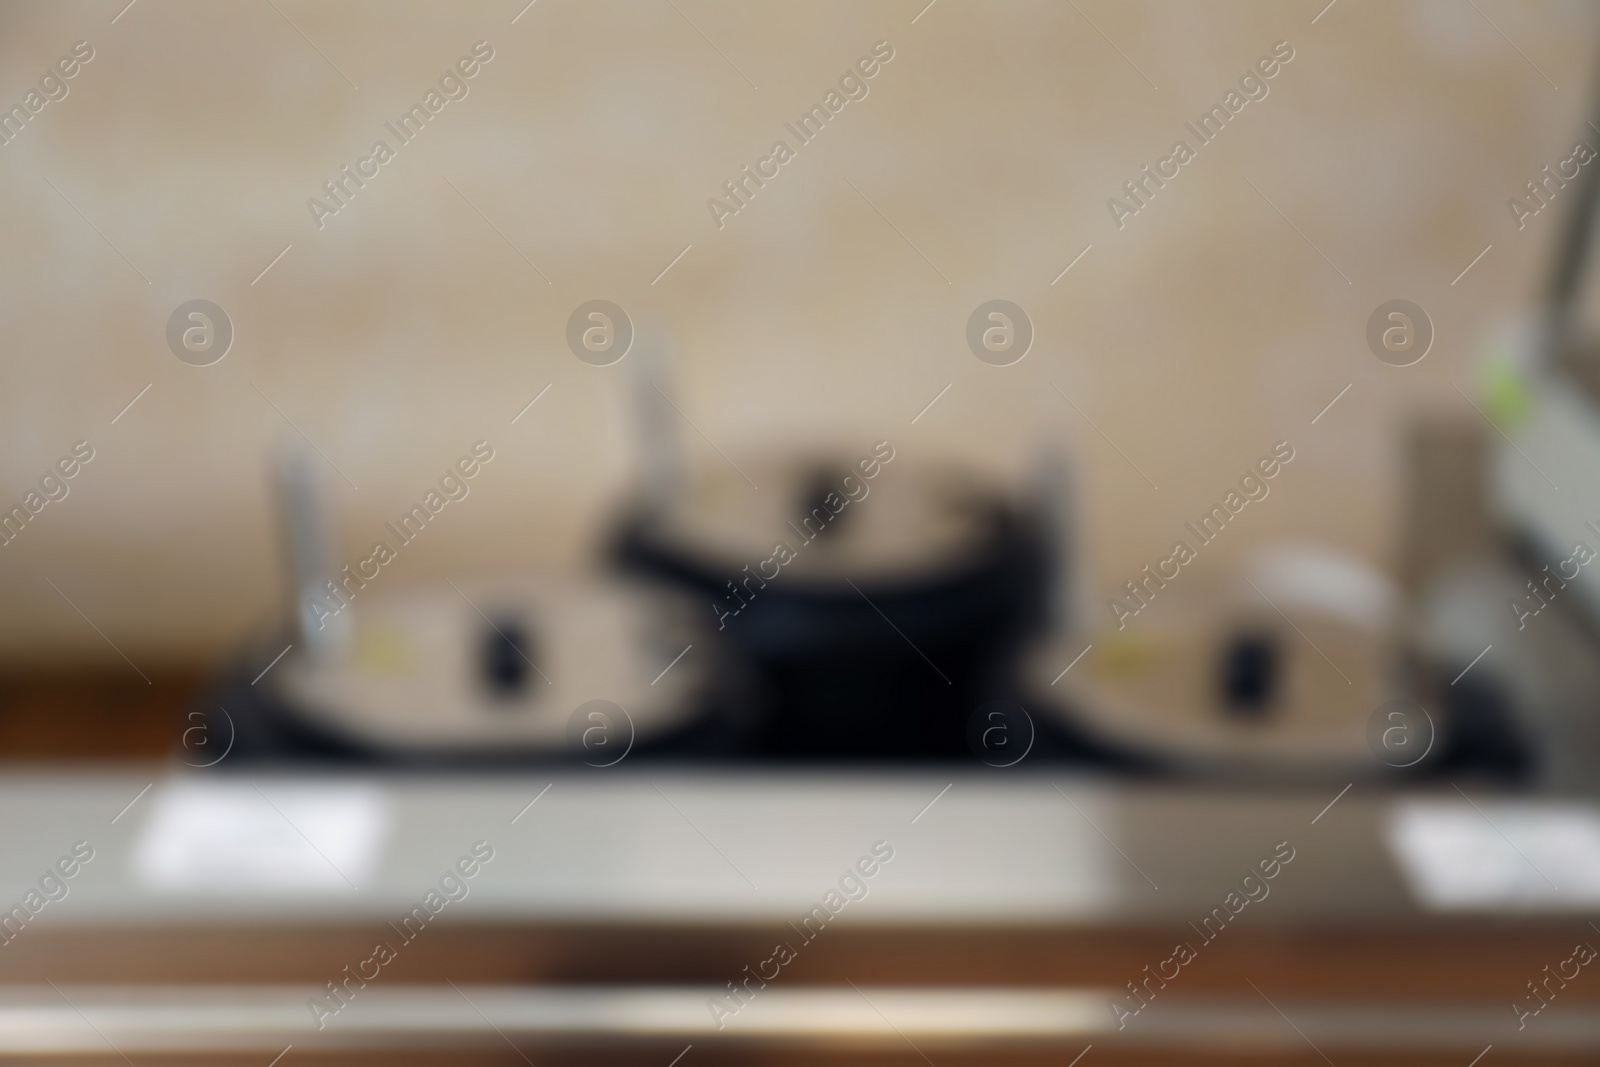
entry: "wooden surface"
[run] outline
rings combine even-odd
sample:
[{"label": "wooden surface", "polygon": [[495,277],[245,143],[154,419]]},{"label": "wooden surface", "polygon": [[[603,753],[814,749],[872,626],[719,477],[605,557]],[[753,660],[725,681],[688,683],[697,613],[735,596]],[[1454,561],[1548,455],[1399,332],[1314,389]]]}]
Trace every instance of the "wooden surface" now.
[{"label": "wooden surface", "polygon": [[[1281,936],[1245,936],[1207,949],[1163,995],[1166,1007],[1261,1011],[1263,998],[1301,1022],[1314,1004],[1429,1010],[1443,1005],[1510,1022],[1509,1004],[1520,981],[1568,950],[1570,938],[1557,931],[1485,931],[1464,926],[1421,933],[1320,932]],[[383,972],[382,990],[430,984],[438,997],[454,997],[445,980],[472,996],[488,984],[579,985],[695,984],[711,990],[764,950],[773,932],[602,928],[443,927],[430,931]],[[1166,952],[1167,939],[1147,931],[926,931],[829,933],[786,970],[782,989],[825,988],[872,991],[884,986],[1111,988]],[[105,982],[180,984],[203,990],[215,983],[293,983],[310,992],[384,933],[375,929],[89,931],[32,938],[25,951],[5,960],[4,982],[33,985],[47,978],[67,990]],[[1287,1025],[1269,1050],[1216,1049],[1207,1042],[1152,1050],[1113,1032],[1063,1040],[1003,1042],[976,1049],[958,1044],[842,1038],[818,1047],[716,1034],[697,1036],[682,1066],[734,1064],[793,1065],[824,1063],[961,1067],[989,1064],[1065,1067],[1090,1045],[1083,1067],[1118,1065],[1388,1065],[1465,1067],[1472,1054],[1453,1049],[1374,1050],[1295,1048]],[[294,1063],[646,1064],[666,1067],[687,1042],[619,1034],[577,1043],[524,1034],[461,1038],[445,1049],[411,1052],[415,1059],[320,1048],[308,1038],[293,1051]],[[1509,1024],[1492,1042],[1499,1064],[1593,1064],[1594,1057],[1529,1049]],[[1599,1011],[1600,985],[1574,983],[1560,995],[1567,1013]],[[269,1056],[196,1058],[140,1052],[129,1063],[265,1063]],[[82,1062],[124,1062],[112,1055]],[[351,1012],[373,1004],[357,998]]]},{"label": "wooden surface", "polygon": [[[1260,933],[1233,931],[1205,946],[1161,998],[1252,996],[1250,981],[1275,995],[1358,1001],[1469,1001],[1491,1003],[1510,1018],[1507,1006],[1544,967],[1566,958],[1586,927],[1582,920],[1554,920],[1494,928],[1479,922],[1436,923],[1422,930],[1331,929]],[[612,925],[442,923],[430,928],[383,970],[384,982],[538,983],[723,984],[786,935],[781,924],[719,929]],[[939,926],[897,930],[829,928],[782,970],[784,984],[1051,987],[1121,988],[1145,966],[1169,956],[1184,930],[1042,928],[995,931]],[[321,983],[351,961],[371,955],[373,941],[394,934],[377,920],[331,926],[90,928],[30,931],[0,953],[0,981],[77,983]],[[1560,993],[1559,1003],[1600,1003],[1600,980],[1585,972]]]},{"label": "wooden surface", "polygon": [[206,673],[201,667],[147,671],[149,683],[127,668],[61,668],[9,669],[0,675],[0,761],[148,761],[163,759],[175,749],[187,724],[185,717],[200,694]]}]

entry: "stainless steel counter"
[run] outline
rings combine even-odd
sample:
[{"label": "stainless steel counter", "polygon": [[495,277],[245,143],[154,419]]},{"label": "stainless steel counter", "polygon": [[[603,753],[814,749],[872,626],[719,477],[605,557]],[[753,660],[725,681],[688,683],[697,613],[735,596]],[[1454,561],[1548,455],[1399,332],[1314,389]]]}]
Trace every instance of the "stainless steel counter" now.
[{"label": "stainless steel counter", "polygon": [[[296,778],[73,771],[0,776],[0,902],[19,901],[81,840],[95,852],[0,948],[0,1054],[300,1050],[557,1048],[744,1049],[777,1056],[826,1046],[891,1057],[909,1045],[985,1055],[1000,1047],[1072,1056],[1087,1045],[1140,1055],[1416,1052],[1468,1060],[1488,1044],[1529,1055],[1592,1055],[1600,1049],[1595,996],[1578,983],[1523,1030],[1508,1006],[1589,927],[1597,910],[1571,886],[1516,905],[1441,912],[1419,903],[1388,844],[1394,811],[1420,796],[1370,792],[1207,793],[1015,773],[709,773],[619,771],[474,778]],[[1202,958],[1124,1027],[1111,1005],[1171,954],[1174,939],[1198,945]],[[799,947],[801,958],[729,1019],[709,1009],[777,940]],[[1430,798],[1499,830],[1496,799],[1447,787]],[[320,1021],[310,1002],[348,975],[347,964],[368,974],[345,1007]],[[1234,893],[1256,895],[1214,945],[1201,927]],[[392,969],[370,961],[374,939],[400,947]],[[407,916],[428,926],[410,949]],[[243,880],[228,857],[258,868]]]},{"label": "stainless steel counter", "polygon": [[[844,917],[852,925],[1161,924],[1204,914],[1285,841],[1294,854],[1251,915],[1251,922],[1295,925],[1331,923],[1414,924],[1422,914],[1384,841],[1385,821],[1410,792],[1208,793],[1026,774],[705,772],[671,771],[447,778],[215,776],[119,771],[0,774],[0,902],[18,898],[77,840],[89,841],[96,855],[34,921],[40,924],[310,920],[392,915],[416,902],[478,840],[495,851],[449,913],[451,920],[713,923],[792,921],[818,901],[876,841],[894,851]],[[157,836],[196,832],[160,818],[164,803],[191,809],[230,805],[238,810],[239,833],[278,831],[286,841],[266,842],[305,869],[279,886],[229,877],[228,855],[189,857],[187,871],[156,878],[138,859]],[[355,794],[369,814],[370,860],[344,872],[338,812]],[[1482,816],[1491,796],[1444,787],[1428,795]]]}]

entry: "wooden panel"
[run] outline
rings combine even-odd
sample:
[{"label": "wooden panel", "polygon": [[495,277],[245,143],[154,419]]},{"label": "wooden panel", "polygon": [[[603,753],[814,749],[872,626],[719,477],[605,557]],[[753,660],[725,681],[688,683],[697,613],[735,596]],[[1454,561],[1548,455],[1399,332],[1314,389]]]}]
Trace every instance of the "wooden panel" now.
[{"label": "wooden panel", "polygon": [[[725,983],[766,957],[783,938],[798,948],[797,958],[783,969],[785,985],[857,983],[942,986],[1082,986],[1118,989],[1170,955],[1179,931],[1022,929],[1005,931],[920,928],[889,930],[831,928],[806,945],[792,932],[779,929],[450,925],[442,922],[400,948],[396,961],[384,968],[385,982],[628,983]],[[1341,999],[1480,1000],[1507,1004],[1527,992],[1524,983],[1568,956],[1588,924],[1569,921],[1522,925],[1436,924],[1425,930],[1336,929],[1226,934],[1200,950],[1161,996],[1250,994],[1248,981],[1274,993]],[[93,983],[324,982],[369,955],[376,940],[400,941],[383,923],[345,927],[265,929],[259,927],[33,930],[0,952],[0,981]],[[1578,979],[1560,994],[1563,1002],[1600,1002],[1600,982]]]},{"label": "wooden panel", "polygon": [[147,670],[149,684],[127,667],[86,670],[43,669],[31,671],[11,670],[0,676],[0,761],[148,761],[164,758],[179,745],[186,724],[185,715],[200,693],[204,674],[200,669]]}]

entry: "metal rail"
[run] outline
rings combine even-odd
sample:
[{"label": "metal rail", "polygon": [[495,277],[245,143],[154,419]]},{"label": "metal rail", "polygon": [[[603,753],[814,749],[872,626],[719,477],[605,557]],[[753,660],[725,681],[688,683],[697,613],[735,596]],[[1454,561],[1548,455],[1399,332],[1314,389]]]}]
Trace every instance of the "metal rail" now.
[{"label": "metal rail", "polygon": [[290,986],[0,987],[0,1055],[253,1051],[275,1053],[292,1043],[297,1049],[362,1050],[502,1044],[511,1039],[562,1045],[681,1043],[889,1048],[1032,1046],[1076,1049],[1089,1042],[1111,1047],[1219,1052],[1358,1051],[1479,1053],[1489,1043],[1513,1053],[1600,1053],[1600,1012],[1553,1004],[1519,1032],[1508,1004],[1371,1003],[1343,1004],[1282,998],[1178,998],[1153,1003],[1119,1029],[1108,1005],[1114,993],[1089,989],[974,989],[883,987],[767,987],[719,1026],[707,1000],[729,991],[698,987],[532,987],[456,985],[364,987],[320,1028],[307,1002],[316,989]]}]

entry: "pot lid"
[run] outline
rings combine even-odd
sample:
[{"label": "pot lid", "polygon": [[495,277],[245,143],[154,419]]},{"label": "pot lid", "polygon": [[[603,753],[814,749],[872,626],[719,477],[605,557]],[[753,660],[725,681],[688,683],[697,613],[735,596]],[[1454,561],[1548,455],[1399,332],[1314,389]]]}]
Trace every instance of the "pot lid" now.
[{"label": "pot lid", "polygon": [[278,692],[299,716],[371,748],[400,752],[470,754],[597,752],[609,743],[618,752],[632,739],[641,743],[687,724],[698,709],[711,674],[711,642],[699,638],[698,616],[680,598],[638,583],[563,578],[512,576],[364,593],[346,609],[353,614],[350,654],[334,658],[290,657],[275,674]]},{"label": "pot lid", "polygon": [[993,548],[1003,507],[999,495],[964,473],[941,467],[919,467],[868,457],[852,462],[835,459],[774,463],[745,468],[758,488],[735,470],[712,470],[692,484],[682,497],[642,525],[642,537],[653,546],[734,578],[746,567],[771,579],[775,567],[793,579],[832,582],[848,579],[878,582],[914,578],[956,567]]}]

